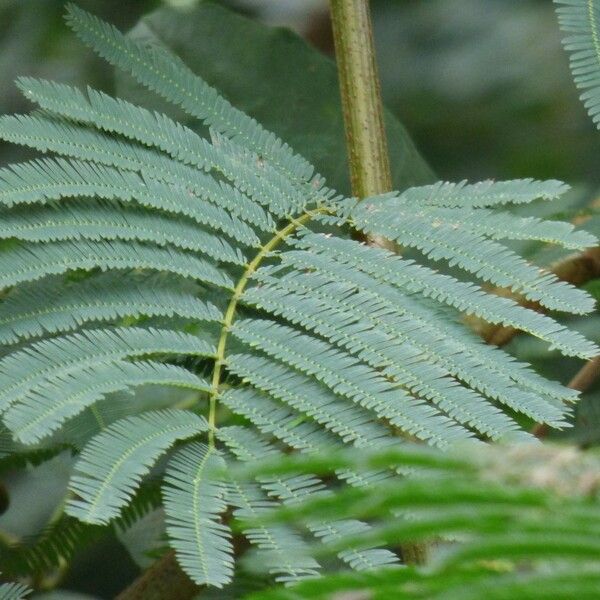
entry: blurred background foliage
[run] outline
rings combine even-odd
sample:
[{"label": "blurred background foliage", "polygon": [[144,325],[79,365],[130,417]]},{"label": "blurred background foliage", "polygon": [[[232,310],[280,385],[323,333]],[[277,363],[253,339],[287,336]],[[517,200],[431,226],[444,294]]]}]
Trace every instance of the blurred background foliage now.
[{"label": "blurred background foliage", "polygon": [[[562,179],[574,187],[572,192],[553,206],[536,204],[534,214],[578,221],[599,236],[600,135],[586,115],[571,78],[552,4],[547,0],[371,0],[372,12],[384,100],[389,110],[387,118],[395,185],[400,188],[441,178],[446,180],[529,177]],[[326,0],[222,0],[208,3],[200,0],[78,0],[79,5],[124,29],[134,28],[134,34],[163,40],[175,49],[191,66],[241,108],[255,116],[309,158],[339,191],[348,192],[342,122],[333,63],[322,55],[333,55]],[[109,68],[79,44],[63,23],[64,0],[0,0],[0,113],[25,112],[31,110],[12,82],[21,74],[92,86],[148,103],[150,98],[125,79],[115,80]],[[25,474],[1,473],[12,501],[0,519],[0,539],[20,539],[35,532],[50,519],[65,489],[71,458],[65,453]],[[64,588],[111,599],[136,573],[139,568],[113,533],[81,554],[62,579]],[[567,383],[581,366],[581,361],[564,359],[529,338],[516,336],[506,348],[547,376]],[[600,443],[600,383],[587,391],[574,417],[575,428],[556,435],[586,446]],[[149,519],[143,528],[122,539],[140,564],[147,560],[138,549],[160,546],[160,533]],[[600,319],[597,315],[571,321],[589,337],[599,340]],[[531,258],[548,266],[564,257],[537,246],[526,249]],[[24,150],[0,142],[0,160],[3,164],[27,157]],[[231,19],[216,3],[250,18],[252,22]],[[598,279],[587,284],[589,291],[600,297],[600,284]],[[289,28],[297,32],[267,29],[264,25]],[[197,21],[188,20],[187,11],[195,11]]]},{"label": "blurred background foliage", "polygon": [[[384,101],[407,128],[434,171],[443,179],[469,179],[525,177],[557,178],[570,182],[600,183],[597,159],[600,142],[576,96],[551,1],[543,0],[435,0],[371,0]],[[0,104],[1,112],[13,112],[28,108],[12,83],[18,73],[93,85],[111,90],[111,72],[70,36],[62,19],[64,0],[0,0],[0,76],[3,83]],[[332,47],[326,0],[222,0],[218,2],[266,24],[293,28],[317,48],[331,55]],[[135,24],[141,16],[162,5],[173,6],[185,10],[203,2],[193,0],[79,0],[80,5],[125,30]],[[217,37],[209,42],[218,50],[220,41]],[[2,157],[15,150],[2,146]]]}]

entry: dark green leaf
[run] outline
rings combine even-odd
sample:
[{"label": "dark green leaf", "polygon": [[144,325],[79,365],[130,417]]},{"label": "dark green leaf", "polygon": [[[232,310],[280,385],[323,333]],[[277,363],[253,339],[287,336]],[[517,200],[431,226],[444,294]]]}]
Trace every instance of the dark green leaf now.
[{"label": "dark green leaf", "polygon": [[[131,33],[136,38],[164,44],[179,55],[190,68],[222,93],[233,105],[252,116],[287,142],[300,154],[313,163],[319,172],[325,176],[330,186],[342,193],[350,193],[342,115],[335,64],[291,31],[279,28],[270,28],[211,3],[203,3],[192,10],[160,9],[143,18]],[[394,188],[401,189],[430,182],[434,179],[432,171],[419,154],[404,127],[391,113],[387,111],[386,118]],[[169,111],[161,102],[124,76],[120,81],[120,94],[140,103]]]}]

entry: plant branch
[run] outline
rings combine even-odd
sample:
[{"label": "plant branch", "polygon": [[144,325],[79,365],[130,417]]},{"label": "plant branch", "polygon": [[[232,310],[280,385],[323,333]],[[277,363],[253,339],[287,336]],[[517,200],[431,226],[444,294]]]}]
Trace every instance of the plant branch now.
[{"label": "plant branch", "polygon": [[248,263],[234,290],[225,314],[218,343],[210,395],[208,424],[209,422],[209,446],[213,448],[216,425],[216,411],[223,365],[225,361],[226,347],[229,332],[234,320],[239,301],[250,279],[266,256],[284,240],[307,222],[316,214],[325,211],[325,209],[317,209],[305,213],[297,219],[291,219],[289,223],[275,234],[269,241],[262,246],[252,261]]},{"label": "plant branch", "polygon": [[376,63],[370,14],[367,0],[330,0],[331,16],[345,125],[350,174],[353,194],[360,198],[391,191],[391,177],[379,82]]},{"label": "plant branch", "polygon": [[568,387],[583,392],[588,390],[600,375],[600,355],[585,364],[570,382]]},{"label": "plant branch", "polygon": [[157,561],[129,586],[117,596],[114,600],[170,600],[174,599],[181,600],[191,600],[197,596],[199,589],[187,576],[178,565],[174,551],[170,551]]},{"label": "plant branch", "polygon": [[[578,372],[568,384],[569,388],[584,392],[589,389],[598,377],[600,377],[600,356],[597,357],[587,362]],[[549,431],[549,427],[544,423],[535,425],[532,431],[533,434],[540,439],[546,436]]]},{"label": "plant branch", "polygon": [[[371,20],[368,0],[330,0],[331,17],[342,104],[343,108],[350,174],[353,195],[360,199],[392,190],[391,175],[379,80],[377,69]],[[401,547],[402,558],[406,564],[423,564],[426,558],[426,546],[421,544],[406,544]],[[387,247],[386,239],[369,240],[375,245]]]},{"label": "plant branch", "polygon": [[[559,279],[577,286],[581,286],[591,280],[600,277],[600,247],[594,247],[585,252],[567,258],[554,264],[550,269]],[[470,323],[474,328],[488,343],[503,347],[519,333],[517,329],[500,325],[490,324],[474,319],[469,319]],[[534,302],[522,302],[523,306],[537,310],[541,310],[540,305]],[[502,295],[510,294],[510,297],[515,297],[504,289],[495,289],[495,293]]]},{"label": "plant branch", "polygon": [[[250,279],[262,262],[279,244],[309,221],[316,214],[326,212],[326,207],[306,212],[297,218],[293,218],[268,241],[260,249],[252,260],[246,266],[236,285],[225,313],[217,348],[211,386],[208,421],[209,425],[209,446],[214,448],[215,440],[217,400],[219,395],[223,366],[225,362],[226,348],[229,332],[234,320],[239,301]],[[195,597],[200,589],[187,576],[178,564],[174,552],[170,551],[154,563],[118,596],[116,600],[170,600],[175,598],[185,600]]]}]

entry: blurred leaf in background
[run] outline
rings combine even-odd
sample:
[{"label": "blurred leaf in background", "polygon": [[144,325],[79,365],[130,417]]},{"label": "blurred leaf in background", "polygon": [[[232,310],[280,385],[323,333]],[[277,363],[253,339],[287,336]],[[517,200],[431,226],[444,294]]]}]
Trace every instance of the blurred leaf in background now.
[{"label": "blurred leaf in background", "polygon": [[[112,88],[112,73],[106,69],[101,61],[78,43],[64,22],[65,0],[0,0],[0,80],[2,87],[0,98],[0,114],[29,111],[31,107],[13,83],[18,76],[34,76],[81,85],[87,84],[108,90]],[[158,4],[160,0],[127,0],[123,2],[100,2],[93,0],[79,0],[78,5],[94,12],[123,29],[132,26],[142,14]],[[0,143],[0,161],[4,163],[22,159],[27,153],[11,144]]]},{"label": "blurred leaf in background", "polygon": [[[177,53],[190,67],[238,108],[252,116],[287,142],[298,152],[311,161],[326,178],[330,186],[345,194],[350,194],[342,115],[336,71],[334,62],[310,46],[296,34],[286,29],[268,27],[212,3],[200,3],[197,7],[181,10],[162,8],[143,18],[131,35],[157,43],[161,42]],[[400,189],[433,181],[433,173],[417,151],[404,127],[389,111],[386,116],[394,186]],[[129,79],[120,78],[119,95],[145,105],[166,111],[167,107]],[[177,115],[180,120],[185,120],[184,115]]]},{"label": "blurred leaf in background", "polygon": [[600,139],[579,101],[568,67],[568,59],[562,48],[553,3],[546,0],[430,0],[426,2],[372,0],[373,14],[384,99],[406,125],[437,173],[444,178],[477,180],[488,177],[501,179],[517,177],[556,178],[572,183],[578,181],[600,182],[598,166]]}]

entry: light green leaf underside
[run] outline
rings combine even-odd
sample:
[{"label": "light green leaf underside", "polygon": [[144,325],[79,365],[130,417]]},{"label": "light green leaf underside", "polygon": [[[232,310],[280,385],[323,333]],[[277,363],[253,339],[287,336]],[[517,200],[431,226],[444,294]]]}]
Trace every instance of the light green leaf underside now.
[{"label": "light green leaf underside", "polygon": [[[273,478],[263,478],[263,487],[268,490],[269,496],[274,496],[285,505],[294,505],[321,496],[330,496],[335,494],[325,489],[320,480],[314,476],[305,474]],[[375,547],[368,544],[340,551],[337,555],[341,560],[357,571],[367,571],[399,563],[395,554],[388,549]],[[367,523],[352,519],[322,521],[317,518],[306,521],[306,526],[311,533],[325,544],[331,544],[356,534],[368,532],[371,528]]]},{"label": "light green leaf underside", "polygon": [[458,183],[442,182],[408,189],[402,195],[407,201],[418,206],[429,205],[453,208],[472,208],[493,207],[506,204],[525,204],[537,199],[554,200],[569,190],[567,185],[557,180],[537,181],[532,178],[499,182],[490,180],[471,184],[464,181]]},{"label": "light green leaf underside", "polygon": [[195,321],[219,322],[223,316],[216,307],[195,297],[192,293],[178,288],[172,280],[158,277],[136,278],[133,273],[123,274],[105,273],[68,285],[61,279],[48,279],[42,282],[16,287],[0,305],[0,343],[6,345],[24,339],[50,334],[68,332],[90,322],[118,320],[123,318],[156,317],[178,317]]},{"label": "light green leaf underside", "polygon": [[[456,321],[455,316],[442,307],[417,296],[404,294],[381,279],[376,279],[361,271],[338,266],[331,258],[329,262],[307,253],[287,252],[281,255],[282,260],[300,270],[312,269],[317,265],[317,282],[313,282],[313,273],[305,273],[309,285],[313,287],[314,295],[334,304],[335,310],[347,310],[370,320],[399,339],[408,339],[414,346],[426,348],[428,355],[438,358],[449,371],[470,383],[473,378],[478,381],[478,370],[465,370],[461,365],[485,365],[485,373],[489,373],[492,379],[485,384],[475,383],[476,387],[483,391],[516,383],[525,388],[529,388],[559,399],[576,399],[576,392],[542,377],[498,348],[485,344],[482,340]],[[587,341],[585,346],[575,354],[587,357],[595,355],[595,346]],[[461,364],[455,364],[454,357],[458,353],[463,355]],[[295,284],[304,289],[303,281],[297,280]],[[501,385],[497,375],[506,382]],[[328,291],[327,285],[336,292]],[[511,393],[517,394],[516,387]],[[352,301],[347,297],[352,294]]]},{"label": "light green leaf underside", "polygon": [[285,281],[273,279],[267,285],[247,290],[244,299],[319,334],[343,348],[354,353],[363,361],[409,389],[414,394],[432,401],[454,419],[493,438],[509,436],[518,429],[515,423],[486,399],[450,378],[448,373],[435,365],[427,364],[420,350],[406,343],[398,343],[390,336],[374,330],[367,322],[356,319],[352,314],[333,311],[323,304],[307,295],[300,295],[285,289]]},{"label": "light green leaf underside", "polygon": [[489,209],[508,202],[515,203],[528,203],[538,198],[552,200],[562,195],[569,187],[555,180],[541,181],[526,179],[499,182],[487,181],[474,184],[441,182],[428,186],[408,189],[399,196],[389,195],[390,204],[396,202],[401,206],[408,205],[415,208],[417,212],[432,219],[450,223],[457,229],[463,228],[498,239],[514,239],[535,240],[562,245],[572,249],[584,249],[596,245],[597,241],[594,236],[584,231],[575,231],[575,227],[570,223],[559,221],[542,220],[535,217],[520,217],[507,212]]},{"label": "light green leaf underside", "polygon": [[571,223],[534,217],[520,217],[504,211],[483,209],[473,209],[434,207],[426,207],[419,211],[436,223],[437,219],[460,231],[466,229],[471,232],[484,235],[492,239],[530,240],[559,245],[572,250],[584,250],[595,246],[599,241],[591,234],[582,230],[577,230]]},{"label": "light green leaf underside", "polygon": [[[20,78],[18,84],[25,96],[39,104],[41,108],[66,118],[111,132],[139,142],[145,146],[161,150],[181,164],[179,168],[171,164],[166,168],[163,159],[159,164],[159,173],[168,172],[170,177],[174,172],[178,179],[188,179],[190,170],[180,168],[186,164],[205,171],[216,170],[255,201],[266,206],[272,213],[282,216],[299,212],[306,202],[305,196],[296,186],[259,156],[242,148],[212,130],[212,143],[163,114],[154,113],[123,100],[114,98],[88,87],[86,96],[77,88],[43,80]],[[216,185],[200,174],[192,179],[202,195],[219,200],[229,188]],[[308,185],[307,191],[318,192],[319,186]],[[152,158],[150,164],[157,163]]]},{"label": "light green leaf underside", "polygon": [[[566,224],[516,216],[498,207],[558,197],[566,188],[561,182],[525,180],[425,186],[360,202],[336,196],[302,157],[227,102],[165,49],[133,41],[80,9],[70,7],[68,21],[86,44],[147,87],[202,121],[208,128],[199,134],[168,117],[94,90],[23,77],[17,85],[41,109],[28,116],[0,117],[0,138],[57,155],[0,169],[0,237],[2,247],[0,343],[17,345],[0,360],[0,410],[6,425],[17,441],[37,443],[49,435],[83,449],[71,487],[70,514],[93,523],[106,523],[120,514],[162,453],[181,440],[205,436],[209,424],[195,412],[178,409],[147,412],[146,391],[126,394],[143,385],[185,388],[185,400],[171,403],[201,411],[208,393],[211,397],[209,447],[196,440],[176,451],[166,470],[163,491],[169,541],[183,569],[199,585],[225,586],[234,576],[234,550],[227,518],[267,520],[244,530],[265,570],[286,583],[316,576],[321,566],[310,556],[309,535],[333,546],[349,539],[365,539],[334,551],[350,567],[368,571],[397,561],[376,536],[386,527],[373,522],[369,506],[360,519],[312,514],[302,521],[274,524],[269,515],[302,503],[335,500],[327,487],[333,478],[336,495],[350,485],[358,496],[377,484],[395,499],[399,470],[385,463],[363,470],[341,465],[325,479],[292,471],[246,482],[231,475],[237,461],[257,463],[286,453],[308,457],[349,444],[367,454],[372,447],[398,447],[399,436],[411,436],[445,449],[459,440],[470,440],[469,449],[484,449],[481,439],[530,439],[511,412],[561,428],[578,393],[543,378],[501,350],[487,346],[459,321],[463,313],[530,333],[569,356],[592,358],[599,348],[554,320],[486,291],[468,278],[505,286],[549,308],[584,313],[594,308],[589,297],[522,259],[498,240],[514,239],[557,244],[577,251],[594,245],[595,238]],[[386,237],[474,276],[454,276],[349,239],[352,227]],[[399,520],[405,531],[418,531],[419,523]],[[235,414],[232,427],[219,422],[230,411]],[[219,339],[218,351],[208,339]]]},{"label": "light green leaf underside", "polygon": [[[367,334],[373,344],[381,334],[389,336],[395,342],[407,342],[449,373],[485,394],[498,399],[512,407],[536,418],[560,422],[564,409],[556,409],[558,399],[572,399],[576,397],[573,391],[533,375],[528,378],[528,372],[507,355],[500,351],[487,346],[464,330],[462,326],[452,323],[447,314],[437,312],[382,284],[374,285],[372,280],[355,271],[334,269],[333,277],[319,277],[328,270],[324,267],[318,274],[294,272],[292,277],[278,280],[305,294],[309,290],[312,297],[318,301],[322,309],[338,313],[340,319],[347,318],[368,324],[368,331],[374,330],[379,333]],[[259,292],[248,291],[250,296]],[[295,256],[293,261],[299,263]]]},{"label": "light green leaf underside", "polygon": [[219,427],[216,433],[217,439],[223,443],[231,454],[238,460],[244,462],[249,462],[257,460],[261,457],[274,456],[280,453],[278,449],[262,436],[246,427],[237,425]]},{"label": "light green leaf underside", "polygon": [[61,377],[71,376],[75,377],[78,372],[128,357],[142,356],[150,354],[179,354],[195,356],[214,356],[215,349],[205,341],[192,335],[163,329],[118,328],[116,329],[90,330],[59,338],[40,341],[22,350],[17,351],[0,360],[0,410],[5,410],[14,402],[22,399],[30,394],[43,384]]},{"label": "light green leaf underside", "polygon": [[126,202],[135,201],[145,207],[183,215],[202,225],[215,229],[248,246],[258,245],[258,239],[250,226],[220,207],[200,199],[180,185],[174,186],[149,178],[144,178],[132,171],[125,171],[102,165],[69,159],[51,159],[47,158],[12,165],[0,170],[0,204],[10,207],[22,204],[45,203],[51,200],[81,196],[120,200]]},{"label": "light green leaf underside", "polygon": [[378,418],[384,418],[405,431],[435,444],[444,445],[451,439],[470,437],[466,431],[425,404],[409,396],[398,387],[394,387],[375,371],[363,364],[356,358],[321,341],[271,321],[237,320],[232,329],[232,333],[241,340],[294,367],[307,374],[315,377],[335,392],[352,400],[360,406],[373,411]]},{"label": "light green leaf underside", "polygon": [[272,435],[294,449],[302,451],[315,451],[336,445],[341,442],[316,423],[305,416],[303,411],[295,410],[256,390],[248,387],[240,387],[227,390],[219,400],[233,412],[246,418],[264,434]]},{"label": "light green leaf underside", "polygon": [[[275,576],[276,581],[286,583],[314,577],[318,575],[319,564],[304,550],[305,544],[298,534],[291,529],[281,524],[270,526],[260,526],[243,529],[243,534],[258,550],[257,560],[260,564],[260,570]],[[228,504],[234,508],[233,516],[238,519],[258,519],[272,509],[278,504],[266,498],[259,485],[254,483],[241,483],[231,480],[228,485],[228,492],[227,496]]]},{"label": "light green leaf underside", "polygon": [[296,240],[294,245],[309,251],[303,254],[286,253],[282,256],[283,260],[323,269],[330,265],[328,271],[332,271],[332,258],[339,262],[339,269],[351,267],[373,277],[373,285],[391,284],[411,296],[420,293],[436,301],[450,306],[468,315],[474,314],[489,322],[517,328],[538,337],[567,354],[588,358],[598,354],[598,348],[577,332],[569,330],[552,318],[521,306],[511,299],[490,294],[472,283],[460,281],[451,276],[443,274],[410,260],[403,259],[386,250],[360,244],[350,240],[309,233]]},{"label": "light green leaf underside", "polygon": [[115,361],[107,364],[102,364],[93,368],[77,372],[76,376],[53,377],[30,393],[20,402],[14,404],[5,412],[3,420],[16,439],[27,444],[34,443],[56,430],[67,420],[75,416],[108,394],[121,391],[125,391],[138,386],[149,385],[172,386],[206,392],[210,391],[210,385],[204,380],[188,370],[169,364],[157,362],[137,362]]},{"label": "light green leaf underside", "polygon": [[[325,485],[317,478],[311,475],[289,475],[284,477],[263,477],[258,480],[261,488],[270,498],[274,498],[284,505],[293,505],[309,498],[328,494]],[[291,529],[277,532],[280,541],[278,545],[289,548],[288,557],[281,565],[279,551],[274,555],[276,568],[289,575],[278,580],[288,582],[295,581],[307,577],[314,577],[317,573],[318,563],[311,559],[304,542]],[[219,437],[235,455],[242,462],[258,462],[280,454],[278,450],[258,435],[244,427],[233,426],[219,429]],[[353,548],[339,553],[338,557],[355,569],[366,570],[379,566],[397,563],[395,555],[387,550],[368,547],[363,549]],[[306,523],[306,528],[312,535],[326,543],[341,538],[344,532],[369,530],[368,524],[355,521],[329,521],[311,520]],[[264,504],[264,510],[258,515],[247,512],[243,518],[250,519],[267,515],[269,510],[274,510],[278,504]],[[265,538],[265,526],[257,529],[258,543],[271,541],[271,537]],[[296,547],[292,563],[289,554],[292,550],[291,545]]]},{"label": "light green leaf underside", "polygon": [[223,460],[216,450],[201,443],[196,442],[179,451],[170,462],[166,471],[163,487],[163,495],[167,526],[167,533],[182,568],[197,585],[212,585],[220,588],[231,581],[234,562],[230,528],[221,521],[221,515],[226,511],[227,484],[214,477],[212,471],[223,467]]},{"label": "light green leaf underside", "polygon": [[22,115],[10,116],[0,116],[0,138],[10,142],[22,144],[44,152],[49,151],[83,161],[87,161],[114,167],[124,170],[138,171],[146,178],[150,178],[185,187],[201,198],[226,209],[231,213],[264,231],[273,231],[274,227],[273,221],[261,206],[251,200],[235,188],[223,181],[218,181],[198,169],[181,163],[157,151],[60,118],[41,115]]},{"label": "light green leaf underside", "polygon": [[151,213],[137,208],[127,207],[115,202],[87,199],[82,201],[74,201],[58,205],[52,204],[37,208],[25,207],[0,213],[0,240],[13,238],[35,242],[44,242],[86,239],[91,240],[110,240],[137,241],[160,246],[166,246],[202,254],[219,261],[241,265],[245,264],[247,260],[239,249],[234,249],[225,239],[214,235],[180,218],[176,221],[157,212]]},{"label": "light green leaf underside", "polygon": [[31,591],[26,585],[20,583],[14,582],[0,584],[0,600],[23,600],[26,598],[28,598]]},{"label": "light green leaf underside", "polygon": [[402,245],[416,248],[433,260],[447,260],[450,266],[457,266],[476,275],[480,279],[502,287],[507,287],[524,295],[527,299],[539,302],[547,308],[575,313],[587,313],[594,309],[593,299],[585,292],[557,279],[552,273],[543,271],[527,262],[511,250],[473,229],[463,226],[458,227],[454,223],[429,214],[427,209],[419,210],[400,197],[390,195],[359,203],[352,213],[352,220],[360,230],[392,239]]},{"label": "light green leaf underside", "polygon": [[261,391],[269,394],[321,424],[328,430],[337,435],[346,443],[353,443],[360,446],[369,446],[390,435],[389,429],[374,421],[370,412],[334,394],[314,379],[267,358],[245,354],[231,354],[228,358],[228,366],[232,372],[238,375]]},{"label": "light green leaf underside", "polygon": [[0,274],[0,288],[5,288],[21,283],[36,281],[46,276],[61,274],[80,269],[91,270],[98,268],[102,270],[144,269],[175,274],[189,279],[207,282],[226,289],[233,289],[233,283],[229,276],[217,267],[213,262],[170,248],[153,247],[134,242],[79,240],[75,241],[53,242],[7,248],[3,253],[4,270]]},{"label": "light green leaf underside", "polygon": [[171,409],[161,411],[149,412],[117,421],[91,440],[84,449],[75,466],[75,473],[70,479],[69,490],[77,496],[67,503],[67,513],[89,523],[103,524],[118,516],[121,508],[126,505],[139,485],[143,476],[148,473],[157,458],[176,441],[196,435],[207,429],[207,424],[204,418],[187,411]]}]

